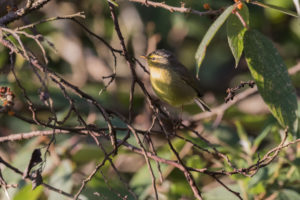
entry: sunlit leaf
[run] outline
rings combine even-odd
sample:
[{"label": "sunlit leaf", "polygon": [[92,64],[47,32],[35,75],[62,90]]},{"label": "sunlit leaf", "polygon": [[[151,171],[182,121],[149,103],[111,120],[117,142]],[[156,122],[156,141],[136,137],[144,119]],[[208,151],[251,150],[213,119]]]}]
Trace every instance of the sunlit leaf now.
[{"label": "sunlit leaf", "polygon": [[[240,20],[235,14],[231,14],[228,19],[227,22],[227,36],[229,45],[233,55],[235,59],[235,67],[237,67],[244,48],[243,42],[243,38],[244,34],[247,29],[243,25]],[[249,27],[249,12],[247,7],[245,3],[243,6],[242,10],[237,10],[244,21]]]},{"label": "sunlit leaf", "polygon": [[117,7],[120,6],[113,0],[107,0],[107,1]]},{"label": "sunlit leaf", "polygon": [[268,106],[270,110],[273,115],[278,121],[281,126],[286,127],[288,126],[292,132],[296,132],[298,126],[296,113],[297,111],[297,99],[294,88],[289,77],[287,69],[284,62],[280,56],[277,50],[269,39],[257,31],[253,30],[247,30],[244,36],[244,47],[245,55],[248,66],[255,81],[258,87],[258,89],[265,102]]}]

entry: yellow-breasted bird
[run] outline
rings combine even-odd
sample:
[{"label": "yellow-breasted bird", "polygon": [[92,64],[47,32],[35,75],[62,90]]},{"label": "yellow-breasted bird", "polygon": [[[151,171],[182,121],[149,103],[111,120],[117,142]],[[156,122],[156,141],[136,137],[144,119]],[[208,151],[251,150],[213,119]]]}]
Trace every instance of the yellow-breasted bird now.
[{"label": "yellow-breasted bird", "polygon": [[210,111],[209,107],[200,99],[202,95],[200,90],[199,81],[196,77],[192,75],[184,65],[179,62],[173,54],[169,51],[162,49],[160,49],[153,52],[146,56],[141,56],[146,59],[150,70],[150,79],[152,87],[155,92],[159,98],[163,100],[169,104],[176,107],[181,106],[194,100],[197,105],[204,111]]}]

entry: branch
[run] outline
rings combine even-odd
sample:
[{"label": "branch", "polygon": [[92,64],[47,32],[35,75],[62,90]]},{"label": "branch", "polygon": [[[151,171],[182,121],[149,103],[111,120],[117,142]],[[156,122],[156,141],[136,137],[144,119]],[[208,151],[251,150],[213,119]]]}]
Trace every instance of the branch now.
[{"label": "branch", "polygon": [[28,2],[24,8],[18,9],[18,10],[14,12],[10,12],[4,16],[0,18],[0,26],[6,25],[28,14],[35,10],[37,10],[39,9],[49,2],[51,0],[39,0],[33,3],[29,1]]},{"label": "branch", "polygon": [[181,7],[176,7],[168,5],[163,2],[157,2],[146,0],[128,0],[131,2],[139,3],[145,6],[159,7],[167,10],[171,12],[177,12],[189,14],[194,14],[199,16],[212,15],[216,15],[220,14],[223,10],[223,8],[218,10],[214,10],[204,11],[203,12],[189,8],[186,8],[183,2],[181,5]]},{"label": "branch", "polygon": [[[27,133],[21,133],[8,136],[4,136],[0,137],[0,142],[15,141],[20,140],[29,139],[33,137],[45,136],[49,136],[53,134],[53,130],[46,130],[42,131],[35,131]],[[181,170],[182,170],[182,166],[178,163],[174,161],[170,160],[167,160],[158,156],[153,153],[149,152],[146,152],[146,155],[150,158],[156,161],[170,165],[172,165],[177,168]],[[264,158],[260,160],[260,164],[261,163],[273,153],[278,150],[280,150],[294,144],[296,144],[300,142],[300,137],[299,139],[283,144],[282,142],[277,146],[268,151],[264,157]],[[80,131],[72,133],[74,131],[70,131],[55,129],[55,133],[58,134],[74,134],[88,135],[86,130],[82,129]],[[240,169],[229,172],[223,171],[216,171],[215,174],[218,175],[230,175],[237,174],[243,171],[245,172],[247,168],[243,168],[244,169]],[[141,154],[143,154],[142,150],[128,143],[124,143],[124,147],[125,146],[134,152]],[[197,171],[203,173],[215,173],[204,168],[202,169],[198,169],[188,168],[193,171]],[[102,136],[102,135],[96,132],[93,133],[98,137]],[[254,165],[247,167],[251,171]],[[122,140],[118,140],[118,144],[122,143]]]},{"label": "branch", "polygon": [[109,115],[106,109],[93,98],[93,97],[79,89],[78,87],[72,84],[59,76],[54,72],[48,69],[38,61],[38,59],[32,54],[30,54],[28,58],[26,53],[21,50],[20,50],[14,46],[11,42],[3,38],[0,38],[0,43],[3,43],[2,44],[13,52],[17,54],[19,54],[33,66],[37,69],[43,72],[47,72],[47,74],[53,82],[59,85],[60,86],[62,85],[67,88],[70,88],[71,90],[89,103],[90,103],[96,107],[102,115],[107,123],[107,125],[109,129],[109,133],[111,137],[111,141],[113,146],[116,147],[116,142],[115,129],[114,131],[110,118],[109,120]]},{"label": "branch", "polygon": [[49,22],[58,20],[73,19],[77,17],[79,17],[85,19],[85,17],[84,12],[77,12],[77,13],[69,15],[61,16],[52,17],[50,18],[41,20],[30,24],[15,28],[17,29],[15,30],[23,30],[28,28],[32,28],[40,24]]}]

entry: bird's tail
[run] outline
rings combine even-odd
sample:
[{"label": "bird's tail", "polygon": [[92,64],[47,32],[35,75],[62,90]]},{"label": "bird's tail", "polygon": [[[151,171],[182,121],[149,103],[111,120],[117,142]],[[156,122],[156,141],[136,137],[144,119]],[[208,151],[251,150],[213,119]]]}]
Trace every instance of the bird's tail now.
[{"label": "bird's tail", "polygon": [[210,108],[208,106],[204,101],[199,98],[194,98],[195,103],[204,111],[208,111],[211,112]]}]

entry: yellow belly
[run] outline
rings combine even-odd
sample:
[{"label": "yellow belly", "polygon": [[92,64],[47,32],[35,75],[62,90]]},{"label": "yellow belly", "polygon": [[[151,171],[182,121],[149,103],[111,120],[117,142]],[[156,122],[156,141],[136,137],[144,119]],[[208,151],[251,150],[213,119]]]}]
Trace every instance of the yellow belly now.
[{"label": "yellow belly", "polygon": [[180,106],[191,101],[197,95],[196,91],[183,80],[180,77],[176,72],[170,72],[170,70],[166,70],[165,68],[151,67],[150,68],[150,72],[151,74],[150,79],[152,86],[153,89],[159,98],[160,98],[168,103],[173,106]]}]

